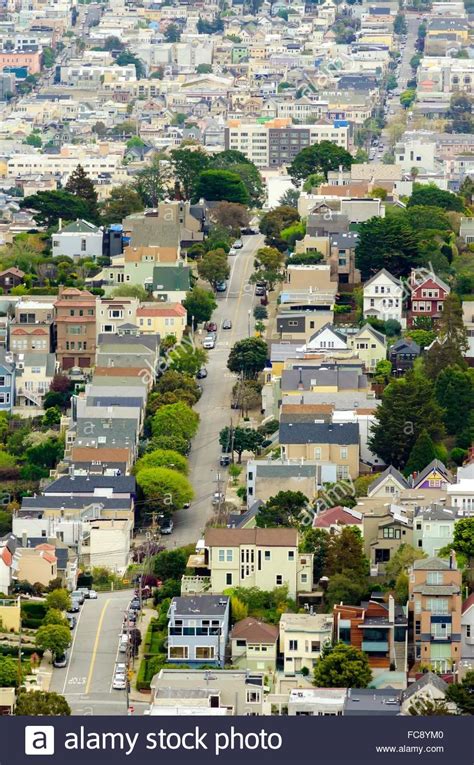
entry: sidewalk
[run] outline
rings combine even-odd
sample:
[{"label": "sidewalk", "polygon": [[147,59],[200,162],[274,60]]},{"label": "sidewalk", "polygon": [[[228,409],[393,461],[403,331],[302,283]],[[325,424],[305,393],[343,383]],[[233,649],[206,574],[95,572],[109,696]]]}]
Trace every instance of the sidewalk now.
[{"label": "sidewalk", "polygon": [[135,682],[137,673],[144,655],[144,648],[145,636],[151,619],[157,617],[157,613],[156,609],[146,606],[145,606],[142,611],[139,621],[137,623],[137,627],[140,629],[142,637],[142,641],[139,647],[138,654],[134,660],[133,677],[130,683],[129,701],[139,701],[144,702],[149,700],[151,696],[151,692],[138,691],[135,686]]}]

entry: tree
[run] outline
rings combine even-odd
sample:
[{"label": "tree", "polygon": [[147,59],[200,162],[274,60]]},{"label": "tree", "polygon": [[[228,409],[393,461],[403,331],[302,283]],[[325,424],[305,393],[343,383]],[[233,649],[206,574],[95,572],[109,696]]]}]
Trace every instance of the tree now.
[{"label": "tree", "polygon": [[35,643],[37,647],[43,650],[50,650],[53,656],[62,656],[71,643],[71,636],[69,627],[61,625],[45,625],[38,628],[35,638]]},{"label": "tree", "polygon": [[398,581],[398,577],[402,574],[406,574],[415,561],[426,557],[425,553],[420,549],[415,548],[408,544],[402,543],[397,550],[390,558],[385,567],[385,572],[388,579],[392,581]]},{"label": "tree", "polygon": [[268,312],[266,307],[261,305],[257,305],[254,307],[253,314],[254,318],[258,321],[260,321],[268,318]]},{"label": "tree", "polygon": [[200,323],[208,321],[211,317],[213,312],[218,306],[213,293],[201,287],[196,286],[187,292],[183,305],[187,312],[189,325],[194,319],[194,329]]},{"label": "tree", "polygon": [[375,370],[374,378],[375,382],[382,384],[386,384],[390,381],[392,370],[392,364],[389,360],[381,359],[377,364]]},{"label": "tree", "polygon": [[154,559],[153,570],[156,576],[163,581],[170,580],[180,580],[185,572],[187,564],[188,554],[185,548],[179,548],[175,550],[166,550],[158,553]]},{"label": "tree", "polygon": [[217,204],[211,211],[212,220],[218,225],[231,231],[247,227],[249,225],[250,217],[246,207],[238,203],[222,201]]},{"label": "tree", "polygon": [[451,546],[456,552],[464,556],[469,560],[474,558],[474,517],[460,518],[455,524],[453,540]]},{"label": "tree", "polygon": [[[188,375],[194,377],[206,362],[208,356],[206,351],[194,345],[193,342],[183,337],[182,342],[174,346],[170,351],[168,355],[168,359],[170,363],[170,370],[174,370]],[[182,396],[183,401],[186,397]],[[194,399],[191,403],[195,403]]]},{"label": "tree", "polygon": [[416,472],[421,472],[432,460],[436,458],[436,450],[433,442],[426,430],[422,430],[414,444],[410,452],[405,468],[405,474],[409,475]]},{"label": "tree", "polygon": [[317,188],[323,184],[324,184],[326,180],[325,176],[320,173],[313,173],[308,176],[304,182],[303,187],[303,191],[308,192],[306,193],[311,193],[313,189]]},{"label": "tree", "polygon": [[121,40],[117,36],[111,35],[106,38],[104,42],[103,49],[106,51],[119,51],[119,52],[123,51],[125,47]]},{"label": "tree", "polygon": [[297,208],[298,200],[300,196],[300,192],[296,189],[288,188],[283,194],[280,198],[278,202],[279,206],[288,206]]},{"label": "tree", "polygon": [[404,107],[402,108],[408,109],[414,102],[416,98],[416,89],[412,88],[405,89],[400,95],[400,104]]},{"label": "tree", "polygon": [[264,435],[255,430],[248,428],[237,427],[233,428],[225,427],[220,431],[219,438],[219,442],[225,452],[236,452],[238,456],[238,462],[240,465],[243,452],[248,451],[257,454],[265,440]]},{"label": "tree", "polygon": [[142,469],[149,468],[163,467],[175,470],[185,475],[188,473],[188,462],[186,458],[179,453],[173,450],[158,449],[147,453],[136,462],[134,468],[134,472],[137,473]]},{"label": "tree", "polygon": [[342,602],[347,605],[358,605],[366,591],[366,586],[345,572],[341,573],[337,573],[330,577],[325,596],[326,605],[330,608]]},{"label": "tree", "polygon": [[431,330],[423,329],[411,329],[403,334],[404,336],[412,340],[422,348],[425,348],[429,345],[435,340],[437,336],[435,331]]},{"label": "tree", "polygon": [[245,379],[256,379],[259,373],[264,369],[268,356],[268,351],[266,343],[260,338],[253,337],[238,341],[231,349],[227,363],[227,368],[232,372],[243,375]]},{"label": "tree", "polygon": [[115,59],[115,64],[119,66],[126,66],[132,63],[135,67],[137,79],[142,79],[145,75],[145,68],[143,62],[137,57],[128,51],[124,49]]},{"label": "tree", "polygon": [[99,216],[97,204],[98,200],[98,196],[93,183],[80,164],[79,164],[70,176],[66,185],[65,190],[86,203],[89,211],[89,221],[94,222],[98,222]]},{"label": "tree", "polygon": [[228,279],[230,272],[230,268],[228,264],[227,256],[224,250],[215,250],[206,253],[200,261],[198,261],[197,268],[200,278],[209,282],[215,290],[218,283]]},{"label": "tree", "polygon": [[288,168],[288,172],[296,186],[302,181],[312,174],[321,173],[327,179],[329,171],[336,170],[341,166],[346,169],[350,168],[354,160],[350,153],[330,141],[325,140],[305,148],[297,154]]},{"label": "tree", "polygon": [[465,425],[465,413],[474,409],[474,380],[472,372],[462,369],[457,366],[448,366],[440,371],[435,382],[435,395],[439,404],[444,409],[444,422],[448,434],[456,434],[462,431]]},{"label": "tree", "polygon": [[162,467],[147,467],[139,470],[136,475],[137,483],[144,495],[147,501],[151,501],[154,507],[159,507],[170,510],[182,508],[187,503],[191,501],[194,495],[193,489],[187,478],[181,473],[173,469]]},{"label": "tree", "polygon": [[49,608],[43,620],[43,625],[59,625],[66,626],[69,630],[69,625],[67,620],[61,611],[55,608]]},{"label": "tree", "polygon": [[54,406],[46,409],[45,414],[42,418],[41,423],[43,428],[47,429],[60,424],[61,418],[61,410],[58,406]]},{"label": "tree", "polygon": [[180,41],[181,35],[181,30],[176,24],[172,23],[165,28],[164,37],[167,43],[175,43]]},{"label": "tree", "polygon": [[435,443],[439,441],[443,435],[442,411],[434,397],[432,384],[424,376],[412,373],[401,379],[393,380],[384,390],[381,403],[377,408],[368,447],[384,460],[385,464],[403,468],[418,437],[424,428]]},{"label": "tree", "polygon": [[248,616],[248,608],[247,604],[243,603],[238,597],[232,595],[231,600],[231,606],[232,620],[234,623],[240,621],[244,619]]},{"label": "tree", "polygon": [[314,671],[314,683],[317,687],[336,688],[366,688],[372,678],[372,674],[367,655],[355,647],[339,643],[332,647],[325,649],[321,658],[317,661]]},{"label": "tree", "polygon": [[459,296],[452,291],[446,298],[443,304],[443,309],[438,324],[438,340],[425,355],[425,367],[427,375],[434,380],[442,370],[449,366],[457,366],[464,369],[466,365],[464,358],[468,348],[467,331],[463,321],[462,306]]},{"label": "tree", "polygon": [[267,282],[270,290],[274,290],[274,284],[278,281],[282,281],[284,277],[283,270],[284,258],[281,252],[276,247],[266,247],[258,249],[254,264],[256,270],[250,279],[254,282],[262,280]]},{"label": "tree", "polygon": [[449,685],[446,694],[446,699],[451,702],[455,703],[460,712],[463,714],[474,715],[474,670],[468,670],[460,683],[456,683]]},{"label": "tree", "polygon": [[46,607],[49,609],[59,610],[60,612],[65,611],[70,607],[71,603],[70,594],[63,588],[50,591],[46,597]]},{"label": "tree", "polygon": [[409,595],[409,580],[408,575],[404,572],[400,572],[396,580],[395,585],[395,589],[394,593],[397,604],[404,606],[407,604]]},{"label": "tree", "polygon": [[224,201],[248,205],[250,200],[249,194],[241,178],[237,173],[228,170],[211,169],[202,171],[197,181],[193,197],[196,202],[202,198],[208,201]]},{"label": "tree", "polygon": [[433,184],[419,184],[415,183],[412,194],[407,203],[407,207],[416,206],[428,206],[438,208],[448,211],[464,212],[464,202],[460,197],[448,191],[443,190]]},{"label": "tree", "polygon": [[22,690],[17,697],[15,711],[15,715],[20,716],[41,716],[45,717],[58,716],[68,716],[72,713],[70,707],[64,696],[54,692],[40,691],[30,691]]},{"label": "tree", "polygon": [[33,132],[25,139],[24,143],[33,147],[37,148],[41,148],[42,144],[42,140],[39,134],[34,132]]},{"label": "tree", "polygon": [[122,185],[112,189],[110,195],[103,204],[102,209],[102,215],[103,219],[106,224],[120,223],[129,215],[133,213],[142,211],[144,207],[141,197],[131,186],[126,185]]},{"label": "tree", "polygon": [[363,541],[359,531],[349,526],[344,526],[339,534],[331,536],[327,552],[325,572],[330,578],[336,574],[340,573],[344,573],[364,583],[365,578],[369,572],[369,568],[368,561],[364,554]]},{"label": "tree", "polygon": [[356,249],[356,266],[360,269],[364,280],[367,279],[384,267],[397,277],[407,275],[418,262],[418,241],[411,227],[402,216],[391,215],[384,218],[374,217],[358,226],[359,236]]},{"label": "tree", "polygon": [[140,285],[136,285],[122,284],[114,289],[112,292],[112,297],[129,297],[138,298],[142,302],[147,301],[150,297],[150,295],[144,287]]},{"label": "tree", "polygon": [[49,228],[58,224],[60,218],[67,221],[73,221],[79,218],[86,219],[89,211],[86,201],[78,198],[74,195],[66,191],[59,190],[57,191],[41,191],[33,195],[26,197],[19,202],[21,208],[25,208],[34,210],[34,217],[38,224],[43,225]]},{"label": "tree", "polygon": [[199,415],[183,402],[179,402],[171,405],[161,407],[154,416],[152,422],[152,436],[172,435],[174,434],[179,435],[188,440],[194,437],[197,431],[199,422]]},{"label": "tree", "polygon": [[169,369],[159,378],[154,387],[153,392],[149,399],[149,410],[151,401],[150,400],[154,394],[161,394],[170,392],[183,391],[193,398],[195,403],[200,397],[200,393],[198,385],[195,379],[188,374],[177,371],[173,369]]},{"label": "tree", "polygon": [[149,447],[151,451],[160,449],[169,450],[173,450],[184,456],[189,453],[189,440],[179,435],[162,435],[158,436],[154,436],[149,442]]},{"label": "tree", "polygon": [[152,159],[151,163],[136,173],[134,183],[134,189],[139,195],[144,205],[151,207],[156,207],[158,203],[167,197],[169,192],[170,180],[169,166],[163,163],[159,154],[155,154]]},{"label": "tree", "polygon": [[178,186],[178,192],[184,199],[189,200],[193,196],[201,173],[209,167],[209,158],[202,150],[180,149],[175,149],[170,152],[174,175]]},{"label": "tree", "polygon": [[445,700],[441,699],[434,699],[426,696],[422,696],[413,700],[408,709],[409,716],[446,716],[452,714]]},{"label": "tree", "polygon": [[268,246],[275,247],[283,251],[287,249],[287,242],[281,238],[281,231],[287,228],[293,223],[300,220],[299,214],[296,208],[285,206],[280,206],[267,213],[261,218],[260,225],[260,232],[265,235],[265,242]]},{"label": "tree", "polygon": [[212,65],[210,64],[199,64],[196,68],[196,72],[199,74],[203,74],[212,73]]},{"label": "tree", "polygon": [[313,553],[313,577],[315,582],[319,582],[325,571],[327,555],[330,541],[330,536],[325,530],[317,528],[309,528],[304,533],[299,546],[299,552],[304,553]]},{"label": "tree", "polygon": [[308,504],[308,498],[301,492],[289,491],[280,491],[274,496],[270,497],[264,505],[260,508],[256,517],[256,524],[258,528],[284,527],[291,527],[298,526],[301,520],[301,514]]}]

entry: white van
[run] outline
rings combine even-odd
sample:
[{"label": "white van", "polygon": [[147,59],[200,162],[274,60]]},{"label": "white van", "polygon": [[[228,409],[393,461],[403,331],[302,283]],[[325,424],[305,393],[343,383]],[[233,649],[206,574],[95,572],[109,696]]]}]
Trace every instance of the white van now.
[{"label": "white van", "polygon": [[119,648],[119,652],[122,653],[126,653],[127,651],[129,638],[127,634],[122,634],[120,637]]}]

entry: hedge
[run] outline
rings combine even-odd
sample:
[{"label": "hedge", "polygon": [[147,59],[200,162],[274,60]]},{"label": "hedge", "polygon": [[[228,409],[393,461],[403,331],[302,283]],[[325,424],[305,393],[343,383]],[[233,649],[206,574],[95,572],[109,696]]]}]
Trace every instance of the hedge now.
[{"label": "hedge", "polygon": [[[18,656],[18,646],[4,645],[0,643],[0,655],[7,656]],[[27,646],[22,644],[21,649],[23,656],[31,656],[32,654],[36,654],[42,656],[44,652],[43,650],[35,647]]]},{"label": "hedge", "polygon": [[46,616],[47,608],[45,603],[41,601],[29,601],[27,602],[22,602],[21,606],[22,616],[29,617],[42,620]]},{"label": "hedge", "polygon": [[38,629],[43,623],[43,618],[23,617],[22,620],[22,627],[32,629]]}]

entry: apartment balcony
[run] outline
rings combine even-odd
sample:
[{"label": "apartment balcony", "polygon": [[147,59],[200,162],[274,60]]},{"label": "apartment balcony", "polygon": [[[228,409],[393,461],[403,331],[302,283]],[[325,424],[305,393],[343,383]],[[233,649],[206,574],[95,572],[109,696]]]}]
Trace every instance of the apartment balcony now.
[{"label": "apartment balcony", "polygon": [[371,641],[364,640],[362,643],[362,651],[369,653],[375,652],[380,653],[388,653],[389,649],[388,641]]},{"label": "apartment balcony", "polygon": [[209,592],[211,587],[211,578],[208,576],[183,576],[181,582],[181,595],[194,594],[199,594]]}]

